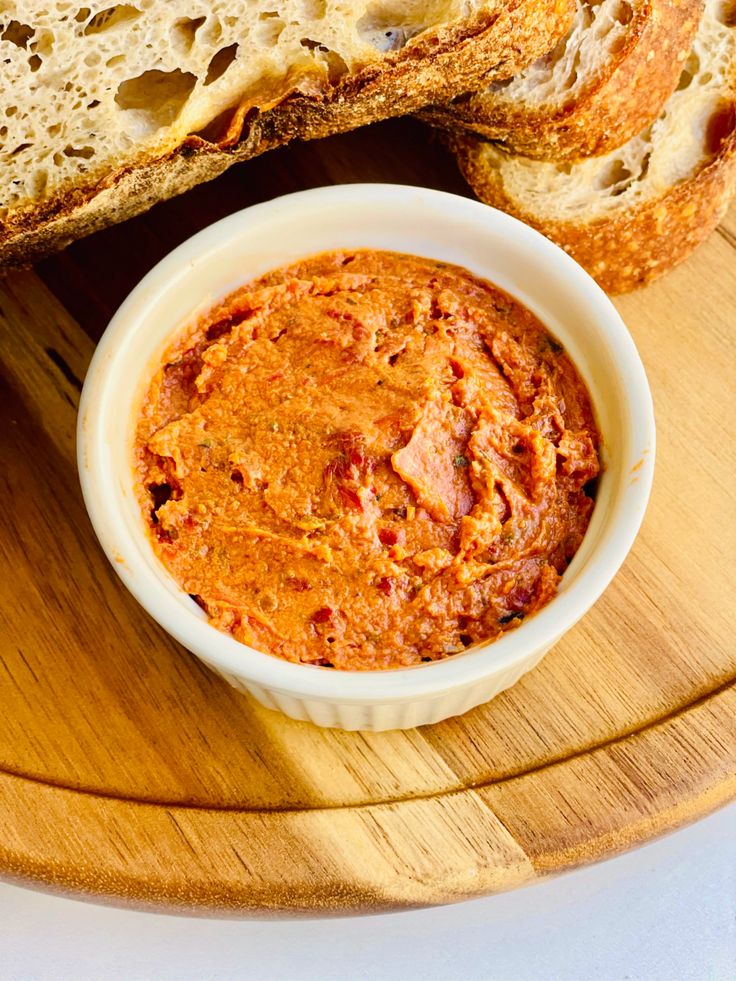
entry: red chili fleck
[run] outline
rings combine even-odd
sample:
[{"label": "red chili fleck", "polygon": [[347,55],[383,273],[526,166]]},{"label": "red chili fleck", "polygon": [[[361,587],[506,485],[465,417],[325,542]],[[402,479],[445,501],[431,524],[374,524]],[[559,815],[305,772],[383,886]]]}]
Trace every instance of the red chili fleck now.
[{"label": "red chili fleck", "polygon": [[377,589],[386,595],[391,595],[393,588],[393,583],[391,579],[387,577],[382,577],[377,584]]},{"label": "red chili fleck", "polygon": [[388,528],[383,528],[379,530],[378,535],[380,542],[384,545],[390,546],[395,545],[398,541],[398,534],[395,530]]},{"label": "red chili fleck", "polygon": [[313,613],[311,619],[313,623],[325,623],[329,621],[333,615],[334,611],[329,607],[323,607]]},{"label": "red chili fleck", "polygon": [[363,511],[363,503],[359,495],[356,490],[341,485],[338,489],[340,494],[348,504]]},{"label": "red chili fleck", "polygon": [[325,315],[334,320],[341,321],[355,322],[356,318],[355,315],[348,311],[331,308],[324,311]]},{"label": "red chili fleck", "polygon": [[293,590],[297,592],[301,592],[311,590],[311,586],[307,580],[295,577],[289,577],[286,581],[286,585]]},{"label": "red chili fleck", "polygon": [[334,434],[333,439],[336,444],[346,453],[351,450],[364,448],[365,444],[365,438],[364,434],[358,431],[343,431]]},{"label": "red chili fleck", "polygon": [[326,481],[332,479],[338,479],[345,476],[346,462],[341,456],[330,461],[325,467],[323,473],[323,477]]},{"label": "red chili fleck", "polygon": [[532,598],[532,591],[522,586],[516,586],[511,590],[506,599],[506,604],[509,610],[516,612],[520,612],[526,609]]}]

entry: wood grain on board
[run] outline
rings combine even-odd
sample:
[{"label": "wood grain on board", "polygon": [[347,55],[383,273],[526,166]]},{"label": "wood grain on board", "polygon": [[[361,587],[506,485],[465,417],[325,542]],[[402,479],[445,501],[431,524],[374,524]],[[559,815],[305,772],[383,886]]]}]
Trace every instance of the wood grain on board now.
[{"label": "wood grain on board", "polygon": [[736,564],[733,332],[736,320],[736,208],[689,262],[644,291],[616,300],[650,374],[658,425],[657,469],[651,503],[640,537],[620,574],[592,612],[514,689],[461,718],[409,732],[362,734],[323,730],[272,713],[231,689],[165,635],[126,593],[97,545],[82,504],[74,460],[74,431],[80,387],[92,350],[114,309],[151,265],[200,227],[246,205],[304,187],[359,179],[416,183],[467,193],[450,159],[419,125],[395,122],[314,144],[294,146],[236,168],[211,184],[85,241],[0,285],[0,622],[0,875],[114,901],[223,913],[373,909],[447,901],[503,889],[616,852],[706,813],[736,795],[736,620],[733,599]]}]

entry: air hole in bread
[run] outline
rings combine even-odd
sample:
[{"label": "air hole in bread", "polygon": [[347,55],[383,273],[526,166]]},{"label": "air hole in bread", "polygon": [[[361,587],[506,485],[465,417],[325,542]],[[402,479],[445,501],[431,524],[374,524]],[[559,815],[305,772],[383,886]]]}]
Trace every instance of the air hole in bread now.
[{"label": "air hole in bread", "polygon": [[94,149],[88,145],[80,148],[76,148],[70,145],[67,145],[63,152],[66,157],[73,158],[77,158],[90,159],[94,154]]},{"label": "air hole in bread", "polygon": [[260,44],[268,47],[272,47],[276,46],[283,31],[286,25],[277,12],[273,11],[259,14],[259,25],[257,35],[257,39]]},{"label": "air hole in bread", "polygon": [[38,30],[34,38],[29,47],[32,52],[42,57],[52,54],[55,41],[55,34],[50,30]]},{"label": "air hole in bread", "polygon": [[489,86],[489,90],[494,92],[502,90],[506,88],[514,82],[514,76],[511,77],[495,82],[494,82]]},{"label": "air hole in bread", "polygon": [[10,42],[20,48],[27,49],[29,40],[35,35],[35,29],[16,20],[11,20],[0,35],[0,39]]},{"label": "air hole in bread", "polygon": [[633,17],[633,10],[631,4],[624,0],[617,4],[612,16],[614,20],[618,23],[625,26],[629,24]]},{"label": "air hole in bread", "polygon": [[597,9],[595,14],[592,8],[598,8],[600,5],[600,0],[582,0],[582,2],[578,3],[578,16],[582,25],[585,29],[589,28],[597,14]]},{"label": "air hole in bread", "polygon": [[93,16],[85,27],[83,33],[89,35],[99,34],[127,23],[141,16],[141,11],[130,4],[120,4],[104,9]]},{"label": "air hole in bread", "polygon": [[34,54],[29,57],[28,61],[31,72],[37,72],[40,68],[42,64],[42,60],[39,55]]},{"label": "air hole in bread", "polygon": [[625,47],[627,43],[627,37],[625,33],[621,33],[618,37],[613,37],[609,44],[609,52],[611,57],[617,56]]},{"label": "air hole in bread", "polygon": [[[227,109],[220,113],[203,128],[190,134],[214,145],[220,145],[225,140],[232,140],[230,129],[239,107],[235,106]],[[253,121],[261,113],[257,107],[251,107],[247,112],[244,118],[238,136],[239,140],[248,132]]]},{"label": "air hole in bread", "polygon": [[40,195],[45,192],[48,182],[48,172],[44,169],[40,169],[32,172],[30,183],[35,193]]},{"label": "air hole in bread", "polygon": [[213,18],[206,25],[203,34],[206,34],[206,39],[209,44],[217,44],[222,35],[222,25],[218,17]]},{"label": "air hole in bread", "polygon": [[609,57],[614,58],[629,42],[629,32],[620,28],[627,28],[634,18],[634,10],[632,4],[625,0],[621,0],[614,8],[611,14],[611,28],[605,36],[608,42]]},{"label": "air hole in bread", "polygon": [[543,63],[547,68],[552,69],[565,55],[570,36],[569,34],[558,42],[558,43],[547,56],[540,60],[540,64]]},{"label": "air hole in bread", "polygon": [[714,156],[722,150],[723,146],[736,130],[736,102],[723,102],[712,115],[706,127],[705,142],[705,150],[707,154]]},{"label": "air hole in bread", "polygon": [[204,83],[205,86],[210,85],[222,76],[236,59],[239,47],[239,43],[234,43],[216,52],[210,61]]},{"label": "air hole in bread", "polygon": [[236,111],[236,108],[231,107],[220,113],[203,128],[190,134],[214,145],[220,144],[225,138]]},{"label": "air hole in bread", "polygon": [[74,18],[75,22],[82,23],[88,20],[92,13],[89,7],[81,7],[77,12]]},{"label": "air hole in bread", "polygon": [[172,37],[175,42],[179,44],[184,53],[188,53],[194,45],[197,32],[201,26],[205,23],[206,17],[202,16],[195,18],[182,18],[176,21],[172,28]]},{"label": "air hole in bread", "polygon": [[329,50],[324,57],[327,65],[328,77],[330,84],[335,85],[349,70],[348,66],[344,59],[335,51]]},{"label": "air hole in bread", "polygon": [[568,75],[564,86],[572,92],[578,79],[581,62],[581,50],[579,47],[574,53],[571,66],[570,64]]},{"label": "air hole in bread", "polygon": [[[421,16],[423,20],[431,19],[433,13],[431,4],[411,4],[392,2],[388,0],[379,0],[368,6],[366,12],[356,25],[358,33],[362,40],[382,52],[401,50],[409,40],[424,29],[423,23],[412,23],[412,15]],[[418,6],[423,9],[413,11],[407,8]]]},{"label": "air hole in bread", "polygon": [[413,35],[408,33],[404,28],[393,28],[383,32],[383,37],[378,37],[378,42],[373,45],[383,51],[393,51],[400,50],[410,40]]},{"label": "air hole in bread", "polygon": [[689,56],[684,67],[677,85],[677,91],[681,91],[687,89],[700,69],[700,60],[696,52],[692,51]]},{"label": "air hole in bread", "polygon": [[301,5],[301,16],[313,20],[323,19],[326,14],[326,0],[302,0]]},{"label": "air hole in bread", "polygon": [[629,189],[635,182],[642,179],[645,175],[649,165],[650,154],[646,154],[641,162],[639,175],[635,175],[620,158],[613,159],[601,173],[596,183],[599,190],[603,192],[607,192],[609,197],[615,197],[619,196]]},{"label": "air hole in bread", "polygon": [[725,0],[716,16],[719,21],[727,27],[736,27],[736,4],[735,0]]},{"label": "air hole in bread", "polygon": [[154,69],[120,83],[114,101],[120,109],[126,113],[129,133],[135,136],[144,136],[172,123],[178,117],[197,81],[196,75],[178,70],[167,72]]}]

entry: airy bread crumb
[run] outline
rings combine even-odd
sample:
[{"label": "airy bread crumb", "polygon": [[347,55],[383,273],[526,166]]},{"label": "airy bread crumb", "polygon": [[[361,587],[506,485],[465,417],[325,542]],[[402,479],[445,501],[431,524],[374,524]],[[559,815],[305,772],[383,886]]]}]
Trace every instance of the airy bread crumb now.
[{"label": "airy bread crumb", "polygon": [[0,5],[0,57],[4,63],[0,81],[0,216],[121,165],[132,157],[158,157],[245,99],[261,105],[296,84],[314,91],[399,50],[427,29],[456,22],[497,4],[468,0],[360,0],[288,0],[278,3],[267,0],[140,0],[117,4],[102,0],[70,3],[65,0],[11,0]]},{"label": "airy bread crumb", "polygon": [[295,139],[315,139],[395,116],[415,112],[434,99],[445,101],[497,78],[510,77],[553,46],[569,25],[575,0],[283,0],[132,0],[128,3],[8,0],[0,4],[0,52],[5,66],[0,83],[0,268],[28,264],[83,235],[132,216],[223,172],[227,167]]}]

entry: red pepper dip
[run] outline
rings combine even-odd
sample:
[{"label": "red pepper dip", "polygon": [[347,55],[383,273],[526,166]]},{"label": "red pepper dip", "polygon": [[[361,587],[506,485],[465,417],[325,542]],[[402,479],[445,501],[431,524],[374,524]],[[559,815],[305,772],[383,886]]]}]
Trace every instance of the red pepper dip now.
[{"label": "red pepper dip", "polygon": [[461,268],[421,258],[385,252],[358,251],[322,254],[273,272],[237,291],[194,326],[169,350],[146,395],[137,428],[135,463],[141,504],[156,553],[175,580],[200,603],[214,626],[255,648],[290,661],[353,670],[394,668],[438,660],[495,639],[546,604],[583,539],[594,503],[588,489],[599,472],[598,436],[588,393],[567,354],[528,309],[498,289]]}]

